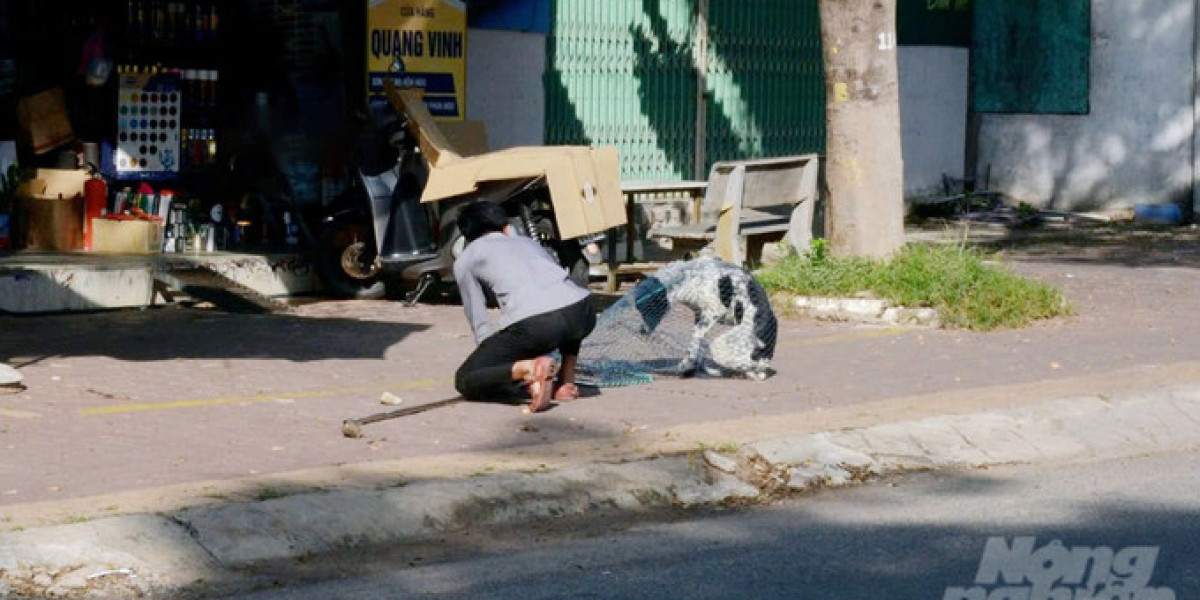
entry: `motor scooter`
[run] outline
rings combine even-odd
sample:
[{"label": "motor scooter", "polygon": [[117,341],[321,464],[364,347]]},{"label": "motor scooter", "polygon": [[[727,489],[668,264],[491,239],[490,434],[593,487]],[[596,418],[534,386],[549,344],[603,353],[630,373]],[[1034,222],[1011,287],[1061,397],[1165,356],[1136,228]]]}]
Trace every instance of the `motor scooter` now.
[{"label": "motor scooter", "polygon": [[465,244],[455,222],[462,207],[478,199],[502,203],[512,221],[514,230],[539,242],[566,269],[570,277],[584,287],[588,284],[590,265],[589,252],[598,256],[595,243],[603,234],[571,239],[562,239],[545,178],[538,177],[482,183],[474,193],[422,204],[421,200],[431,166],[404,111],[396,110],[392,116],[374,119],[365,127],[354,150],[356,175],[349,188],[328,205],[320,222],[314,258],[316,270],[329,292],[339,297],[372,298],[399,293],[412,305],[434,292],[454,291],[453,264]]}]

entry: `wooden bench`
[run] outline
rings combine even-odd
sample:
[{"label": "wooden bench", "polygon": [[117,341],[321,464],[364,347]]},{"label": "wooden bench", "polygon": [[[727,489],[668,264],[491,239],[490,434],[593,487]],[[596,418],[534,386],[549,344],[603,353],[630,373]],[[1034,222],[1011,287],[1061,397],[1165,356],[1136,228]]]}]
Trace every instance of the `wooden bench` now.
[{"label": "wooden bench", "polygon": [[818,186],[820,159],[816,153],[787,157],[717,162],[711,168],[698,224],[656,228],[649,233],[651,237],[671,240],[674,254],[682,259],[710,246],[714,255],[730,263],[753,267],[760,264],[763,245],[784,239],[797,251],[807,251],[813,236],[814,209],[819,196]]},{"label": "wooden bench", "polygon": [[642,274],[648,269],[647,265],[636,265],[635,250],[635,241],[638,235],[637,227],[636,208],[640,198],[670,196],[688,196],[692,202],[692,220],[699,220],[704,195],[707,188],[707,181],[675,181],[635,180],[621,182],[621,189],[625,199],[626,223],[624,227],[624,264],[618,259],[619,229],[610,230],[606,248],[605,261],[607,265],[606,283],[605,290],[613,293],[618,287],[618,279],[621,272],[631,272]]}]

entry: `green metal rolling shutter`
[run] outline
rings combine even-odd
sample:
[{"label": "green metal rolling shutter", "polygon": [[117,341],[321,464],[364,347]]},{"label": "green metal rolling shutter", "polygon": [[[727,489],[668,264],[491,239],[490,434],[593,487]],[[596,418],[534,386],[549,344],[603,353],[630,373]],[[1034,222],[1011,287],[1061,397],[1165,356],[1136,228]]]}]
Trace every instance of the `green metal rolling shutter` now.
[{"label": "green metal rolling shutter", "polygon": [[[690,174],[694,151],[696,69],[691,65],[691,3],[684,0],[661,0],[653,3],[640,0],[558,0],[552,5],[551,32],[548,38],[548,66],[546,78],[546,142],[550,144],[579,144],[616,145],[620,152],[623,177],[635,179],[677,179]],[[657,5],[658,10],[648,12],[647,5]]]},{"label": "green metal rolling shutter", "polygon": [[[816,0],[555,0],[552,5],[551,28],[547,43],[548,65],[546,76],[546,143],[616,145],[621,153],[622,176],[627,179],[675,179],[702,178],[713,161],[820,151],[824,144],[824,90]],[[697,92],[702,80],[707,91],[703,105]],[[705,118],[698,135],[697,119],[702,110]],[[699,23],[708,23],[703,35],[698,35]],[[698,149],[706,154],[697,160]]]},{"label": "green metal rolling shutter", "polygon": [[708,60],[707,164],[722,160],[790,155],[823,151],[825,140],[825,98],[818,4],[816,0],[710,0],[710,48]]}]

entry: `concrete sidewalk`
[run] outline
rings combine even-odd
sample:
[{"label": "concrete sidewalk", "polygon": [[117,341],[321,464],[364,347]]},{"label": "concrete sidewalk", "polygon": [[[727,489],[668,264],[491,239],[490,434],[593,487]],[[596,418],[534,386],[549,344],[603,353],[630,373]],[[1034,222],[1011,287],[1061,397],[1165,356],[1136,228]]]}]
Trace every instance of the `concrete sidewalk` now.
[{"label": "concrete sidewalk", "polygon": [[[469,344],[457,307],[433,307],[393,313],[390,305],[335,303],[307,307],[288,317],[228,317],[214,314],[170,313],[2,321],[10,337],[0,336],[0,358],[43,356],[23,370],[30,388],[20,403],[0,397],[0,429],[9,467],[0,465],[5,495],[24,481],[0,510],[0,596],[170,597],[237,590],[260,565],[309,563],[316,557],[540,520],[621,511],[760,502],[822,486],[846,485],[897,471],[1120,456],[1194,448],[1200,439],[1200,363],[1194,349],[1200,326],[1191,315],[1200,287],[1196,257],[1184,252],[1113,254],[1098,246],[1011,254],[1014,269],[1063,288],[1079,314],[1022,331],[983,334],[845,324],[815,327],[809,319],[789,320],[775,376],[764,383],[667,381],[610,391],[541,415],[515,419],[512,407],[478,405],[432,414],[424,420],[374,425],[367,440],[348,442],[335,433],[341,418],[372,409],[361,397],[388,389],[422,402],[446,387],[431,371],[450,371]],[[58,480],[42,474],[56,459],[80,469],[73,497],[57,501],[56,526],[23,519],[62,491],[46,492]],[[171,492],[160,478],[174,470],[234,481],[232,488],[191,482]],[[107,493],[127,470],[140,498],[170,496],[170,501],[137,504]],[[249,496],[228,491],[243,484],[228,473],[258,471]],[[143,375],[151,368],[173,388],[190,390],[173,396]],[[296,439],[314,448],[283,461]],[[235,458],[249,462],[237,469],[222,464]],[[298,485],[273,487],[271,477]]]}]

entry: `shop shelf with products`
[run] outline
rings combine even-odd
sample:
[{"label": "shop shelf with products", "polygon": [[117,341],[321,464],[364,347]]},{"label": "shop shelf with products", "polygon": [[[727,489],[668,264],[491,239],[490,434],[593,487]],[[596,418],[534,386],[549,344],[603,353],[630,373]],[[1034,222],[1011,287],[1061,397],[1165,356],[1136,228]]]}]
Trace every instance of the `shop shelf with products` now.
[{"label": "shop shelf with products", "polygon": [[[122,14],[114,19],[123,24],[122,46],[118,50],[117,131],[104,155],[103,171],[114,182],[114,211],[119,208],[122,190],[138,190],[153,186],[158,216],[166,223],[165,234],[168,238],[183,230],[205,224],[215,227],[222,224],[211,222],[212,207],[221,203],[218,151],[220,144],[220,75],[223,56],[220,31],[221,16],[226,10],[226,2],[209,0],[125,0]],[[171,251],[172,246],[164,243],[164,250]]]},{"label": "shop shelf with products", "polygon": [[152,0],[127,0],[124,21],[125,29],[123,59],[117,68],[120,79],[117,138],[114,150],[113,168],[119,179],[174,180],[190,172],[203,172],[217,160],[220,69],[220,3],[212,1]]}]

